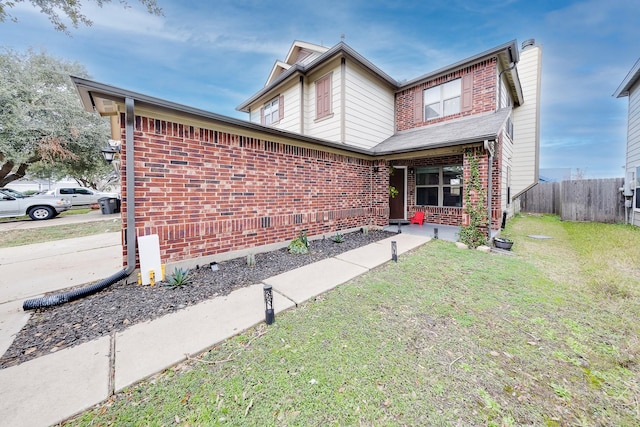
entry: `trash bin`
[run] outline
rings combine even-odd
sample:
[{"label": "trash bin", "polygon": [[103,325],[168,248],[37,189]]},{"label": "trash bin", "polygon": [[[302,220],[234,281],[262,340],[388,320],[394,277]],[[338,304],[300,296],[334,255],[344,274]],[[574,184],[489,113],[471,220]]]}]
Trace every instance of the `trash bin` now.
[{"label": "trash bin", "polygon": [[100,206],[102,214],[112,214],[120,212],[120,201],[118,198],[105,197],[98,199]]}]

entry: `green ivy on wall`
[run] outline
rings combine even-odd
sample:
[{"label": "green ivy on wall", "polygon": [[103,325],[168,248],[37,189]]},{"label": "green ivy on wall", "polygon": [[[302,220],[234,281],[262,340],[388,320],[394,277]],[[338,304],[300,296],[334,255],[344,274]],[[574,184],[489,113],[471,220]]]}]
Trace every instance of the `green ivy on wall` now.
[{"label": "green ivy on wall", "polygon": [[[465,186],[465,192],[464,196],[465,202],[464,212],[469,215],[469,224],[461,228],[460,235],[460,241],[471,248],[474,248],[487,243],[485,232],[483,230],[487,224],[487,218],[486,205],[487,195],[480,178],[479,163],[477,156],[473,149],[465,149],[465,155],[468,161],[470,176],[468,181]],[[475,201],[471,198],[475,195]]]}]

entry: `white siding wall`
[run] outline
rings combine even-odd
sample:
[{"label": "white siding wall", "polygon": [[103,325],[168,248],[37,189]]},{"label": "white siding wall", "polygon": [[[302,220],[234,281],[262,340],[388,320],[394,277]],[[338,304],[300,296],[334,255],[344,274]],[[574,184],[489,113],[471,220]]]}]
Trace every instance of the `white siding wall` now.
[{"label": "white siding wall", "polygon": [[345,144],[367,148],[371,148],[394,134],[394,92],[383,83],[370,77],[363,69],[353,62],[347,61],[346,65],[345,132]]},{"label": "white siding wall", "polygon": [[[627,155],[626,168],[628,176],[640,166],[640,80],[630,89],[628,117],[627,144]],[[630,219],[634,225],[640,226],[640,210],[634,209],[635,211]],[[640,194],[635,194],[636,199],[640,197]],[[630,184],[635,188],[636,182]]]},{"label": "white siding wall", "polygon": [[501,108],[507,107],[512,105],[511,96],[510,92],[505,82],[506,79],[505,74],[502,75],[502,76],[499,82],[500,86],[499,94],[500,98],[498,104],[500,109]]},{"label": "white siding wall", "polygon": [[250,122],[260,124],[261,122],[261,117],[260,110],[258,106],[252,106],[252,109],[249,114],[249,120]]},{"label": "white siding wall", "polygon": [[300,83],[296,84],[294,83],[286,88],[281,93],[284,97],[284,116],[282,120],[274,125],[276,128],[292,132],[300,133]]},{"label": "white siding wall", "polygon": [[[340,62],[338,61],[330,67],[323,68],[305,79],[305,134],[314,137],[324,139],[335,142],[340,142],[341,136],[340,118],[341,110],[341,79]],[[332,115],[331,117],[316,120],[316,91],[315,82],[320,78],[328,74],[332,73],[331,93]]]},{"label": "white siding wall", "polygon": [[271,100],[277,96],[284,96],[284,118],[279,122],[272,124],[271,127],[293,132],[300,132],[300,86],[294,82],[293,83],[283,88],[282,91],[268,99],[262,101],[251,106],[251,111],[249,120],[254,123],[261,124],[261,113],[260,111],[265,102]]},{"label": "white siding wall", "polygon": [[540,46],[532,46],[522,51],[517,68],[523,91],[524,103],[513,110],[512,117],[514,128],[514,137],[512,161],[512,171],[511,194],[515,196],[537,182],[538,178],[539,156],[539,135],[540,91],[541,63],[542,50]]}]

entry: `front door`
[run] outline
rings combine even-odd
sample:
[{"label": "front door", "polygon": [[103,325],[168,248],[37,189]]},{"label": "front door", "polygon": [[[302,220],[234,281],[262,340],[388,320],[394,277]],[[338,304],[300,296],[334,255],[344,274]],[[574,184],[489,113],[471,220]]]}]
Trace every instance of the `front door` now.
[{"label": "front door", "polygon": [[389,180],[390,187],[394,187],[397,192],[394,197],[391,197],[391,190],[390,193],[389,203],[390,209],[390,220],[406,220],[405,195],[405,178],[406,168],[392,168]]}]

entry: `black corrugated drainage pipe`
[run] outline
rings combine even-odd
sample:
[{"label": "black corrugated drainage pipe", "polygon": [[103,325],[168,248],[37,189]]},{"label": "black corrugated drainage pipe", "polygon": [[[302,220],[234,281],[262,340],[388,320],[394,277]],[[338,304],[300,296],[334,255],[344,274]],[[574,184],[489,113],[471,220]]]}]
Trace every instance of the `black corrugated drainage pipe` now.
[{"label": "black corrugated drainage pipe", "polygon": [[72,301],[92,294],[104,289],[109,286],[126,277],[131,273],[125,269],[106,278],[92,285],[82,288],[58,294],[27,300],[23,304],[23,311],[58,305]]},{"label": "black corrugated drainage pipe", "polygon": [[127,218],[127,225],[125,234],[127,250],[127,266],[122,270],[92,285],[82,288],[55,295],[52,295],[28,300],[23,303],[23,310],[27,310],[48,307],[58,305],[78,299],[92,294],[104,289],[116,282],[127,277],[134,271],[136,263],[135,207],[134,196],[135,183],[134,178],[134,100],[131,98],[125,98],[125,118],[126,122],[125,127],[126,135],[125,139],[126,143],[126,170]]}]

